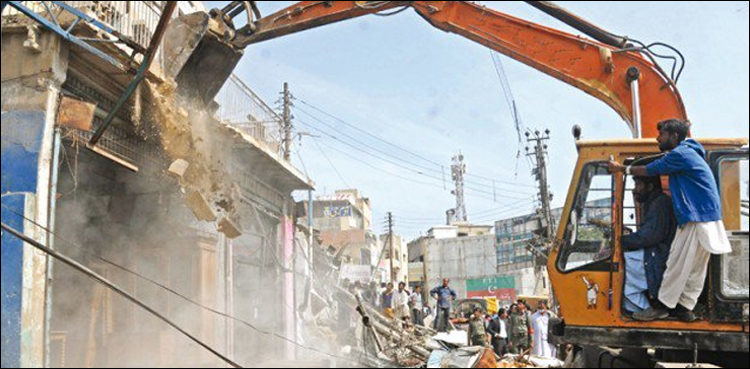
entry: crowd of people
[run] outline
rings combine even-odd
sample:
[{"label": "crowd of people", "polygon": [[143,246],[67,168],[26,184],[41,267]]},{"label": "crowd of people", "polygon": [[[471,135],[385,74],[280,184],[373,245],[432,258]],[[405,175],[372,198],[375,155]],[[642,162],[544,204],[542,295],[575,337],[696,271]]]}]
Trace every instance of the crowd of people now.
[{"label": "crowd of people", "polygon": [[[492,347],[496,354],[501,356],[507,353],[516,354],[528,352],[538,356],[552,358],[556,356],[556,348],[547,341],[547,335],[549,320],[556,315],[549,310],[546,301],[539,301],[534,312],[525,300],[520,299],[516,302],[500,308],[495,312],[486,312],[480,308],[475,308],[468,322],[468,331],[469,345],[485,346]],[[377,284],[373,282],[368,286],[361,286],[357,283],[356,287],[361,289],[363,298],[373,306],[378,306],[385,316],[411,324],[424,325],[426,316],[432,316],[432,327],[439,332],[451,331],[450,315],[453,302],[457,297],[456,291],[450,287],[448,279],[443,279],[442,284],[429,290],[429,296],[436,301],[434,311],[424,298],[421,284],[414,286],[413,291],[407,291],[405,282],[399,282],[396,290],[393,283],[382,284],[380,292]]]}]

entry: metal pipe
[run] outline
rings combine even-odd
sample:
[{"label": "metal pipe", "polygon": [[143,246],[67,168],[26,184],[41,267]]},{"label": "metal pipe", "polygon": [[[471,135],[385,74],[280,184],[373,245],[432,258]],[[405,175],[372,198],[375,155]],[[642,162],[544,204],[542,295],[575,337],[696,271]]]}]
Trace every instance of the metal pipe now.
[{"label": "metal pipe", "polygon": [[627,43],[627,39],[611,33],[597,26],[590,22],[585,20],[554,3],[549,1],[525,1],[530,5],[574,28],[598,41],[614,47],[621,48],[625,47]]},{"label": "metal pipe", "polygon": [[[58,181],[59,161],[61,146],[61,129],[57,126],[54,131],[52,159],[50,166],[51,177],[48,196],[48,200],[49,210],[47,226],[47,243],[50,248],[54,250],[54,237],[56,202],[56,196]],[[52,311],[52,288],[54,284],[47,283],[45,290],[45,323],[44,325],[45,355],[44,359],[45,367],[50,367],[50,352],[49,348],[50,342],[50,326]],[[47,281],[53,280],[53,259],[48,257],[46,265],[46,277]]]},{"label": "metal pipe", "polygon": [[632,110],[633,134],[634,138],[641,138],[641,116],[639,96],[639,82],[638,84],[639,74],[640,74],[638,68],[634,67],[630,67],[627,71],[626,77],[629,83],[631,88]]},{"label": "metal pipe", "polygon": [[147,71],[156,53],[158,46],[165,31],[171,15],[176,7],[176,2],[170,0],[166,5],[160,19],[140,67],[138,69],[136,77],[130,83],[102,123],[97,129],[89,141],[89,146],[95,146],[98,141],[111,123],[117,113],[124,104],[133,93],[138,85],[144,78]]}]

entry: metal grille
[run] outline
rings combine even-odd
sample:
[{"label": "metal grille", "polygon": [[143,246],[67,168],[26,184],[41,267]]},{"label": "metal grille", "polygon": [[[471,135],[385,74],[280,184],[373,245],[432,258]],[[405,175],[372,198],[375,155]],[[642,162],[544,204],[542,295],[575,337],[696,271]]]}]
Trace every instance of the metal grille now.
[{"label": "metal grille", "polygon": [[[115,30],[130,38],[145,49],[149,44],[160,18],[165,1],[66,1],[65,3],[108,25]],[[42,3],[46,3],[56,16],[63,11],[58,7],[50,5],[50,2],[32,1],[27,1],[22,4],[34,12],[52,20],[51,16],[46,13],[46,8]],[[4,23],[13,21],[19,17],[24,17],[18,10],[10,6],[6,6],[2,14]],[[159,63],[163,70],[163,60],[161,48],[157,48],[154,63]],[[173,18],[177,16],[174,12]]]},{"label": "metal grille", "polygon": [[[160,160],[162,154],[157,146],[148,142],[133,132],[125,128],[111,125],[104,133],[98,142],[97,146],[116,155],[129,162],[141,166],[149,161]],[[69,75],[63,87],[66,92],[71,93],[80,98],[96,102],[98,108],[106,112],[113,106],[114,102],[93,88],[85,84],[81,81]],[[87,143],[94,133],[75,129],[69,129],[67,137]],[[92,126],[94,130],[101,125],[102,119],[95,115]],[[129,123],[125,106],[117,116]]]},{"label": "metal grille", "polygon": [[220,91],[216,98],[220,106],[216,114],[218,119],[228,123],[268,145],[272,150],[279,154],[281,153],[282,121],[281,117],[275,112],[240,79],[233,73]]},{"label": "metal grille", "polygon": [[[63,85],[64,90],[77,96],[96,103],[97,107],[105,111],[109,111],[114,107],[115,102],[94,88],[84,83],[84,82],[68,73],[65,83]],[[116,117],[128,121],[131,114],[132,108],[129,104],[124,104],[118,112]]]},{"label": "metal grille", "polygon": [[[118,127],[110,126],[105,132],[95,146],[114,154],[122,159],[139,166],[143,165],[155,157],[150,145],[140,138],[129,133],[125,130]],[[94,133],[75,129],[69,129],[70,137],[81,142],[87,143]],[[94,121],[95,128],[103,120],[95,116]]]}]

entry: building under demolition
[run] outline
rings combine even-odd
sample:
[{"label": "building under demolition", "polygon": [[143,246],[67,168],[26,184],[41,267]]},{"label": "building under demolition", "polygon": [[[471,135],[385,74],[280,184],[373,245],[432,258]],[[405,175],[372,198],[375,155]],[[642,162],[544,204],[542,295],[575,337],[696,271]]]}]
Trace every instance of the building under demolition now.
[{"label": "building under demolition", "polygon": [[[296,337],[302,334],[296,307],[304,301],[309,268],[295,246],[293,190],[312,190],[312,182],[280,156],[280,119],[238,79],[232,76],[219,93],[218,102],[197,108],[177,101],[169,77],[169,41],[160,43],[142,84],[118,107],[133,78],[130,72],[152,40],[167,2],[127,2],[68,2],[60,4],[23,3],[23,8],[2,5],[2,221],[37,241],[71,257],[128,291],[210,346],[241,363],[292,360],[298,348],[278,337]],[[3,231],[2,238],[2,366],[218,366],[224,363],[149,313],[82,274]],[[180,2],[171,19],[200,8],[200,3]],[[91,138],[99,132],[101,136],[94,145]]]}]

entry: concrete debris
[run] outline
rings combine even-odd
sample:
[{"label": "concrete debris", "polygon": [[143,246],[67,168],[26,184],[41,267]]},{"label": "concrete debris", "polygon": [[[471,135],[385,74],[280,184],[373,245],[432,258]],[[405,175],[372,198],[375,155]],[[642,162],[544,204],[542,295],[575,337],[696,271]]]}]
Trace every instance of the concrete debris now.
[{"label": "concrete debris", "polygon": [[442,343],[458,347],[465,346],[468,341],[468,332],[463,330],[455,329],[448,332],[439,332],[431,338],[432,340],[438,342],[433,343],[433,346],[441,347],[440,343]]},{"label": "concrete debris", "polygon": [[456,330],[446,333],[439,333],[430,328],[391,319],[382,314],[362,300],[360,296],[344,293],[355,305],[356,312],[360,313],[362,326],[368,336],[373,338],[374,344],[364,348],[380,360],[377,364],[381,366],[416,367],[466,367],[485,368],[496,367],[495,355],[491,348],[475,346],[469,347],[464,347],[466,343],[466,332]]},{"label": "concrete debris", "polygon": [[156,137],[161,143],[167,157],[172,160],[167,170],[169,174],[177,178],[179,185],[187,191],[186,204],[198,220],[211,222],[221,219],[216,225],[217,229],[229,238],[235,238],[242,234],[239,217],[234,204],[235,198],[232,194],[236,185],[227,181],[230,177],[227,165],[221,158],[231,157],[231,146],[222,145],[220,136],[223,132],[215,123],[207,112],[200,110],[201,104],[175,99],[175,85],[173,81],[157,83],[146,81],[144,87],[145,101],[152,102],[143,106],[143,116],[157,128]]},{"label": "concrete debris", "polygon": [[168,172],[180,178],[182,178],[187,170],[189,166],[189,164],[186,160],[182,159],[175,159],[170,165],[168,169]]},{"label": "concrete debris", "polygon": [[207,221],[215,221],[217,217],[216,213],[212,209],[206,199],[199,191],[192,190],[187,193],[186,199],[186,203],[189,208],[193,213],[197,219]]},{"label": "concrete debris", "polygon": [[227,238],[232,239],[237,237],[241,235],[242,233],[237,225],[227,216],[223,216],[217,225],[217,230],[225,235]]}]

